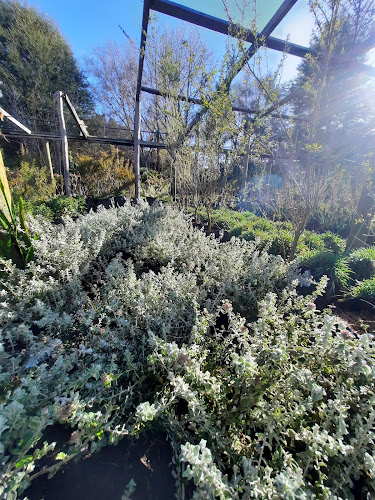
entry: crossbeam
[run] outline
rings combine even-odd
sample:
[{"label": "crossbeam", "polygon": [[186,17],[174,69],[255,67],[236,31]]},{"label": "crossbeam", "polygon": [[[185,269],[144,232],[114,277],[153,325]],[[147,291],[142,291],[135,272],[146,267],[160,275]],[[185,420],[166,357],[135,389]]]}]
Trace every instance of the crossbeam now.
[{"label": "crossbeam", "polygon": [[[238,33],[241,33],[241,39],[250,43],[255,43],[263,38],[259,32],[255,36],[252,31],[237,24],[233,24],[229,22],[195,10],[168,0],[150,0],[149,5],[151,9],[167,15],[213,31],[234,37],[238,37]],[[271,49],[282,52],[286,51],[289,54],[300,57],[304,57],[308,54],[316,55],[312,49],[296,44],[285,41],[271,36],[266,36],[266,46]],[[282,17],[275,19],[275,27],[282,19],[286,15],[286,11]]]},{"label": "crossbeam", "polygon": [[[246,114],[262,115],[264,112],[254,109],[250,109],[236,106],[232,106],[231,109],[234,111]],[[182,101],[186,101],[195,104],[199,105],[204,106],[203,100],[195,98],[184,96],[179,94],[173,97]],[[142,86],[140,91],[154,95],[166,97],[166,95],[159,90],[153,88]],[[272,118],[280,118],[285,119],[296,120],[296,117],[292,117],[288,115],[284,114],[267,114]]]},{"label": "crossbeam", "polygon": [[[115,139],[93,136],[90,135],[86,140],[83,136],[74,136],[72,135],[67,137],[69,141],[77,142],[111,144],[119,146],[126,146],[133,147],[134,143],[132,139]],[[2,130],[5,136],[12,138],[21,138],[34,139],[38,140],[42,139],[50,141],[60,141],[62,137],[58,134],[32,132],[29,136],[28,134],[12,130]],[[160,142],[140,141],[139,147],[155,149],[166,149],[165,143]],[[283,157],[267,153],[257,153],[255,150],[252,154],[261,158],[268,158],[289,159],[289,157]],[[232,151],[229,149],[224,149],[224,151]]]}]

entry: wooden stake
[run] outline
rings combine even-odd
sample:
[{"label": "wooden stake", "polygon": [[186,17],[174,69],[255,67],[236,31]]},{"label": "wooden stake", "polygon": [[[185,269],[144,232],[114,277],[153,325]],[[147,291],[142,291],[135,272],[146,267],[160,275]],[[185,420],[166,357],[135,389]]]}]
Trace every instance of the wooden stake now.
[{"label": "wooden stake", "polygon": [[45,151],[51,179],[51,183],[55,186],[55,180],[54,175],[53,168],[50,151],[49,142],[47,141],[44,143],[45,147]]},{"label": "wooden stake", "polygon": [[[241,181],[241,190],[245,189],[247,180],[249,158],[253,141],[250,133],[249,139],[246,145],[245,150],[245,154],[243,160],[242,176]],[[245,133],[249,130],[250,126],[250,124],[249,120],[246,120],[245,127],[244,126]]]},{"label": "wooden stake", "polygon": [[248,168],[249,158],[251,147],[251,138],[249,142],[249,143],[246,144],[245,153],[243,160],[242,176],[241,181],[241,189],[244,189],[246,186],[248,172]]},{"label": "wooden stake", "polygon": [[0,209],[4,214],[6,218],[10,221],[11,220],[10,215],[8,208],[8,205],[11,206],[11,200],[12,200],[10,191],[7,178],[6,171],[3,161],[2,155],[0,149],[0,180],[2,183],[4,189],[5,197],[1,189],[0,191]]},{"label": "wooden stake", "polygon": [[71,196],[70,178],[69,171],[69,160],[68,145],[67,134],[63,112],[63,93],[60,91],[56,93],[57,107],[58,112],[61,135],[62,144],[63,162],[64,182],[65,188],[65,192],[66,196]]},{"label": "wooden stake", "polygon": [[[157,170],[160,174],[160,151],[158,147],[157,150]],[[159,142],[160,142],[160,133],[158,129],[156,132],[156,141]]]}]

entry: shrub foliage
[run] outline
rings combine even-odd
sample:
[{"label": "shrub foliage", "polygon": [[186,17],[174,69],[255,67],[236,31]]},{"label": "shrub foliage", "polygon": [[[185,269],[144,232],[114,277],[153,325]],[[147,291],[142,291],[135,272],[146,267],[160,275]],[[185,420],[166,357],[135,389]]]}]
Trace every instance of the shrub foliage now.
[{"label": "shrub foliage", "polygon": [[[372,336],[364,335],[357,340],[338,318],[317,311],[313,300],[324,291],[325,279],[311,296],[298,295],[298,286],[310,284],[306,276],[299,274],[296,266],[256,248],[256,244],[235,238],[223,244],[193,228],[186,216],[168,207],[127,204],[123,207],[100,211],[55,225],[39,216],[29,220],[30,232],[39,235],[35,243],[35,259],[22,271],[7,261],[1,261],[7,276],[1,278],[0,349],[0,458],[2,466],[0,495],[12,500],[42,473],[54,474],[66,461],[156,426],[167,430],[174,453],[177,496],[182,497],[187,480],[195,483],[194,498],[353,498],[357,488],[374,495],[374,349]],[[58,447],[46,439],[45,430],[54,423],[71,429],[70,441]]]}]

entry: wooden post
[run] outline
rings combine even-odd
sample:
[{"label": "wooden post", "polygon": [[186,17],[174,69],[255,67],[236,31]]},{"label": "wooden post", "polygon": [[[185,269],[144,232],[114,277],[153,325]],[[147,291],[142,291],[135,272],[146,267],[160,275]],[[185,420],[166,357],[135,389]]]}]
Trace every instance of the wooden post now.
[{"label": "wooden post", "polygon": [[59,119],[62,143],[63,163],[64,182],[65,188],[65,192],[66,196],[71,196],[71,192],[69,170],[69,161],[68,144],[67,135],[64,117],[63,112],[63,93],[60,91],[56,93],[57,106]]},{"label": "wooden post", "polygon": [[140,195],[140,130],[141,122],[140,118],[141,112],[141,105],[139,97],[136,101],[135,109],[134,130],[134,161],[135,183],[135,198],[138,202]]},{"label": "wooden post", "polygon": [[55,180],[54,175],[53,168],[50,151],[49,142],[47,141],[46,140],[44,144],[45,146],[45,151],[47,159],[47,161],[51,178],[51,182],[55,187]]},{"label": "wooden post", "polygon": [[[241,182],[241,190],[245,189],[246,185],[247,178],[248,172],[248,167],[249,157],[251,149],[252,143],[252,136],[250,133],[248,142],[246,145],[245,149],[245,153],[243,161],[242,175]],[[250,127],[250,122],[247,118],[246,121],[244,129],[245,133],[247,133]]]},{"label": "wooden post", "polygon": [[0,180],[2,184],[4,189],[4,193],[0,189],[0,209],[10,222],[11,218],[8,208],[11,204],[12,199],[8,183],[5,166],[4,165],[1,150],[0,151]]},{"label": "wooden post", "polygon": [[248,166],[249,158],[251,147],[251,137],[249,141],[246,145],[244,158],[243,163],[242,175],[241,184],[241,189],[244,189],[246,186],[247,177],[248,173]]}]

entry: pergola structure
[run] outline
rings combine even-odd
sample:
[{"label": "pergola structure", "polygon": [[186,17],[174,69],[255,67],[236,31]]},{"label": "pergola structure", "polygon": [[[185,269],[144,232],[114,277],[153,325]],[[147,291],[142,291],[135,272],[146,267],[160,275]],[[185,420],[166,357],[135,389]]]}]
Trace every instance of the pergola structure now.
[{"label": "pergola structure", "polygon": [[[136,88],[133,138],[121,138],[99,137],[90,135],[83,122],[78,116],[67,95],[60,92],[56,93],[61,133],[51,132],[36,132],[30,130],[19,122],[8,113],[0,108],[0,112],[17,126],[16,130],[1,130],[4,135],[15,138],[34,139],[44,140],[48,147],[48,141],[62,141],[64,161],[64,177],[66,194],[70,195],[69,176],[69,166],[67,148],[68,141],[77,141],[110,144],[121,146],[134,147],[135,197],[139,200],[140,192],[140,153],[141,147],[152,148],[165,148],[164,143],[159,140],[155,142],[141,140],[141,92],[162,96],[162,92],[158,89],[142,86],[142,80],[150,11],[152,10],[215,32],[234,37],[240,31],[242,40],[251,44],[241,59],[242,65],[238,65],[226,78],[225,84],[228,89],[234,78],[248,62],[260,47],[264,47],[281,52],[303,58],[308,54],[315,56],[313,49],[273,37],[272,33],[297,2],[297,0],[284,0],[281,5],[261,31],[257,33],[243,27],[195,10],[169,0],[144,0],[137,82]],[[189,133],[209,109],[202,100],[186,96],[179,95],[175,98],[201,106],[189,124]],[[231,110],[250,115],[260,115],[276,118],[290,119],[288,115],[276,113],[276,106],[270,106],[267,110],[260,112],[256,110],[233,106]],[[62,108],[64,102],[79,128],[79,134],[68,134],[64,123]],[[369,73],[375,77],[375,68],[360,62],[350,60],[350,70]],[[288,97],[280,101],[279,105],[285,104],[289,99]],[[245,158],[248,157],[249,151],[245,151]],[[49,158],[51,172],[53,172],[51,162]],[[261,155],[267,158],[271,155]]]},{"label": "pergola structure", "polygon": [[[216,32],[235,37],[235,33],[240,32],[242,41],[251,43],[242,60],[242,67],[237,68],[233,74],[229,75],[228,81],[224,82],[229,87],[233,79],[251,58],[260,47],[264,47],[303,58],[308,54],[317,55],[312,49],[273,37],[272,33],[297,2],[297,0],[284,0],[281,5],[261,31],[255,34],[250,30],[243,27],[192,9],[169,0],[144,0],[138,71],[135,107],[134,132],[134,154],[135,188],[136,200],[140,196],[140,148],[142,144],[140,133],[141,117],[141,92],[163,96],[162,92],[158,89],[154,89],[142,86],[142,79],[150,11],[152,10]],[[182,96],[176,98],[202,106],[201,110],[197,112],[189,127],[190,132],[208,109],[201,100]],[[367,72],[374,76],[375,72],[374,68],[356,61],[350,61],[350,69],[361,72]],[[287,119],[291,117],[285,115],[272,115],[276,108],[272,106],[261,115]],[[232,110],[243,113],[257,115],[259,111],[232,106]],[[256,42],[265,40],[260,45]],[[284,104],[286,100],[279,103]]]},{"label": "pergola structure", "polygon": [[[250,30],[238,25],[234,25],[229,22],[192,9],[168,0],[144,0],[142,24],[136,93],[134,127],[134,159],[135,181],[135,195],[138,200],[140,193],[140,171],[141,125],[141,92],[157,95],[162,95],[160,90],[142,86],[142,79],[150,11],[152,10],[210,30],[230,36],[235,36],[234,33],[241,31],[241,37],[246,42],[251,43],[242,60],[243,66],[239,67],[226,83],[230,85],[233,79],[251,58],[259,48],[257,41],[262,38],[268,48],[304,58],[308,54],[315,55],[312,49],[272,37],[271,34],[298,0],[284,0],[281,5],[260,33],[255,34]],[[190,130],[197,124],[208,108],[203,106],[202,100],[187,97],[188,101],[202,106],[201,110],[197,112],[190,125]],[[258,114],[256,110],[232,107],[234,111],[250,114]],[[265,114],[271,114],[276,110],[272,107]],[[178,96],[182,100],[186,100],[186,97]]]}]

